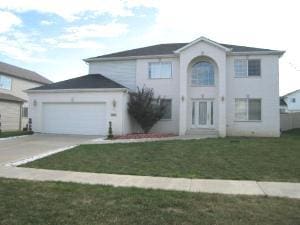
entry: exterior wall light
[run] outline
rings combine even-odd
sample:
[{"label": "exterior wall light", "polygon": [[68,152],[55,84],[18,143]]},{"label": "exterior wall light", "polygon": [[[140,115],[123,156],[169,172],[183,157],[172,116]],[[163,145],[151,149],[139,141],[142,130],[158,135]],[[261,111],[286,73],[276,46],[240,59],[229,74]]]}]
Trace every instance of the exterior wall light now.
[{"label": "exterior wall light", "polygon": [[117,104],[116,100],[114,99],[112,102],[113,108],[115,108]]},{"label": "exterior wall light", "polygon": [[182,95],[181,100],[184,101],[184,96],[183,97]]},{"label": "exterior wall light", "polygon": [[225,97],[223,95],[221,98],[222,103],[223,102],[225,101]]},{"label": "exterior wall light", "polygon": [[37,106],[37,100],[33,100],[33,105],[36,106]]}]

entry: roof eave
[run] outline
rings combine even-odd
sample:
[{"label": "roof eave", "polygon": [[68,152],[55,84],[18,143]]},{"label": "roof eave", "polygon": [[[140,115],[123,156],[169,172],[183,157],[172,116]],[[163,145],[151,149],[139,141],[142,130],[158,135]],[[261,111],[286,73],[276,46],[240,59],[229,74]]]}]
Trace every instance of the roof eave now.
[{"label": "roof eave", "polygon": [[83,92],[126,92],[129,90],[126,88],[77,88],[79,89],[74,88],[72,89],[50,89],[40,90],[36,90],[28,89],[30,90],[25,90],[26,93],[66,93]]},{"label": "roof eave", "polygon": [[115,57],[106,57],[96,58],[98,57],[84,59],[82,60],[88,63],[90,62],[105,61],[112,61],[129,60],[142,59],[159,58],[175,58],[177,57],[176,54],[164,54],[162,55],[151,55],[137,56],[133,56]]},{"label": "roof eave", "polygon": [[0,98],[0,101],[9,102],[20,103],[21,104],[27,101],[24,100],[20,101],[22,100],[18,100],[4,99]]},{"label": "roof eave", "polygon": [[[25,77],[21,77],[17,75],[5,72],[0,72],[1,74],[14,77],[14,78],[18,78],[19,79],[28,81],[44,85],[47,84],[49,84],[54,83],[52,81],[48,80],[47,82],[43,82],[32,79],[31,79]],[[39,76],[41,76],[40,74]]]},{"label": "roof eave", "polygon": [[298,92],[300,92],[300,89],[293,91],[286,94],[281,97],[284,98],[285,98],[289,96],[290,95],[294,94]]},{"label": "roof eave", "polygon": [[174,51],[174,53],[178,54],[184,50],[197,43],[203,41],[210,44],[215,46],[227,52],[231,51],[231,49],[223,46],[218,43],[211,40],[205,37],[201,37],[197,39],[182,47]]},{"label": "roof eave", "polygon": [[255,51],[239,52],[229,52],[226,54],[231,55],[278,55],[280,57],[286,52],[284,51],[270,50],[272,51]]}]

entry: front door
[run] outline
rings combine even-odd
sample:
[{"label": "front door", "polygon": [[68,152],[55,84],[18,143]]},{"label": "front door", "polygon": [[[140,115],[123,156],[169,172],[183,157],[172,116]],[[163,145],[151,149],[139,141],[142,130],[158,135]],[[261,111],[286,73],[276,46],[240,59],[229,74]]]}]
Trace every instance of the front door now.
[{"label": "front door", "polygon": [[212,100],[192,100],[192,127],[195,128],[212,128],[214,124],[214,105]]}]

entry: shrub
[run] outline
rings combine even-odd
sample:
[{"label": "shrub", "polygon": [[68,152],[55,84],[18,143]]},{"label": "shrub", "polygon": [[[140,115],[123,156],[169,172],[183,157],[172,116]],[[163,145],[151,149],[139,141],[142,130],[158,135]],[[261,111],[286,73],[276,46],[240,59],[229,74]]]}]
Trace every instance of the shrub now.
[{"label": "shrub", "polygon": [[146,134],[147,134],[154,125],[156,123],[164,116],[166,110],[166,106],[159,96],[156,98],[154,98],[154,94],[153,89],[147,88],[145,86],[141,89],[137,87],[137,92],[133,92],[129,93],[128,111],[130,115],[134,118]]},{"label": "shrub", "polygon": [[108,132],[107,139],[113,139],[113,134],[112,127],[112,123],[113,122],[109,121],[109,127]]}]

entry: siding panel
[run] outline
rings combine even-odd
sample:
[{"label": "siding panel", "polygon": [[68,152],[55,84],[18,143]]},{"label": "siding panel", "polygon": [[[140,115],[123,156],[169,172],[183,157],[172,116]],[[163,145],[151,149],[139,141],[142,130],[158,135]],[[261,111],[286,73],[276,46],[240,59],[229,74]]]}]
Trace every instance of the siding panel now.
[{"label": "siding panel", "polygon": [[0,101],[0,105],[1,123],[1,129],[4,131],[19,130],[20,120],[20,104],[18,103],[10,102]]},{"label": "siding panel", "polygon": [[118,61],[96,62],[91,62],[89,65],[89,73],[92,74],[99,73],[114,81],[115,81],[132,90],[135,90],[136,86],[136,60],[128,60],[124,61]]}]

